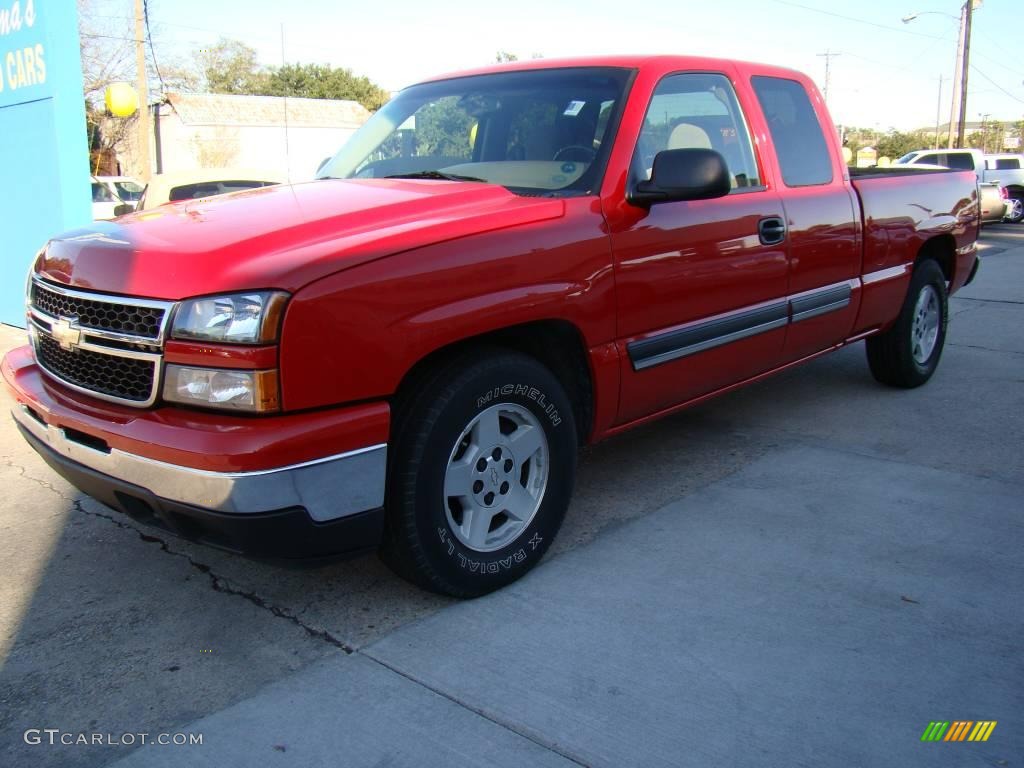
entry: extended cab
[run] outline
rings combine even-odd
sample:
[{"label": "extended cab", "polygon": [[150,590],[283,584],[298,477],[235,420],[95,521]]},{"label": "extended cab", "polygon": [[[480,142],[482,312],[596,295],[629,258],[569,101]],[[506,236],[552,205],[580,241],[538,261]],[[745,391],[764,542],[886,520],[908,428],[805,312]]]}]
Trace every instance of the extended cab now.
[{"label": "extended cab", "polygon": [[851,343],[866,339],[869,368],[884,384],[915,388],[935,372],[947,333],[947,296],[969,281],[977,268],[978,194],[974,172],[873,171],[851,180],[822,98],[809,79],[793,70],[684,56],[522,62],[429,80],[401,91],[322,168],[319,180],[172,204],[55,237],[35,257],[27,284],[29,344],[6,355],[1,371],[17,403],[13,416],[25,437],[52,467],[85,492],[134,518],[204,542],[261,556],[325,557],[377,547],[398,573],[430,589],[462,596],[482,594],[518,578],[539,561],[559,529],[573,489],[577,448]]}]

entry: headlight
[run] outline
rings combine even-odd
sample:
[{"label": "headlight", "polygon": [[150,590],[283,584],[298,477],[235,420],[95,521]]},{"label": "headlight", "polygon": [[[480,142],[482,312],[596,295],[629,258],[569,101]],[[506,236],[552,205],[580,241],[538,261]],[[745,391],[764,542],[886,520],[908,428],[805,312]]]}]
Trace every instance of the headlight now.
[{"label": "headlight", "polygon": [[254,412],[278,411],[279,407],[278,375],[276,370],[253,371],[249,370],[197,368],[168,364],[165,370],[163,397],[167,401],[189,405]]},{"label": "headlight", "polygon": [[189,300],[182,303],[175,314],[171,336],[178,339],[192,339],[210,342],[257,344],[271,343],[277,340],[281,317],[288,295],[280,292],[253,292]]}]

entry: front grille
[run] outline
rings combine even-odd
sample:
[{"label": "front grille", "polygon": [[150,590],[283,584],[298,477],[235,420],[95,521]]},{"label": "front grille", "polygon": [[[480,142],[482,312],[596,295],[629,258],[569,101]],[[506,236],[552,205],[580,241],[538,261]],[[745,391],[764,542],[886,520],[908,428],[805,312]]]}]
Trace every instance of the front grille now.
[{"label": "front grille", "polygon": [[154,339],[159,337],[165,312],[164,308],[140,306],[122,301],[116,297],[91,299],[75,295],[69,295],[53,290],[38,282],[33,282],[31,290],[31,302],[33,306],[51,316],[77,319],[78,324],[84,328],[120,333]]},{"label": "front grille", "polygon": [[82,349],[65,350],[53,339],[41,332],[37,337],[35,349],[38,362],[50,374],[77,387],[110,397],[146,404],[152,396],[156,366],[152,361],[104,354]]},{"label": "front grille", "polygon": [[57,286],[33,277],[30,293],[29,319],[31,336],[40,368],[47,376],[95,397],[136,407],[149,407],[156,402],[159,389],[164,332],[174,305],[169,302],[104,295]]}]

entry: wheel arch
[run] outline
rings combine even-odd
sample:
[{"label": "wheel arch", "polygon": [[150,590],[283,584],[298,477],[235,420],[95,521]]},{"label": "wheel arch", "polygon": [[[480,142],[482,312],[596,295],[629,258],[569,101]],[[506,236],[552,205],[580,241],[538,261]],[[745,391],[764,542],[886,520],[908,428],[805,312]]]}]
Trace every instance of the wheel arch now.
[{"label": "wheel arch", "polygon": [[405,402],[429,380],[432,374],[461,357],[482,349],[504,349],[525,354],[535,359],[551,371],[563,386],[572,405],[578,443],[582,445],[588,438],[593,424],[595,399],[594,382],[584,337],[579,328],[569,321],[560,319],[544,319],[505,327],[461,339],[429,352],[416,361],[401,379],[392,398],[393,405]]},{"label": "wheel arch", "polygon": [[939,265],[948,284],[953,283],[956,273],[956,242],[953,236],[949,234],[941,234],[929,239],[922,244],[915,259],[914,267],[926,260],[935,260]]}]

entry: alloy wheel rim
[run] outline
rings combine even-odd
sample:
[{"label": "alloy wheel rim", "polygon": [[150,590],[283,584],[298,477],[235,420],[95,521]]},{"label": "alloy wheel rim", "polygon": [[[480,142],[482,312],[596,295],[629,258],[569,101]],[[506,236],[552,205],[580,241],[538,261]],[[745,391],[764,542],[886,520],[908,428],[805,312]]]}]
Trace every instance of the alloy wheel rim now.
[{"label": "alloy wheel rim", "polygon": [[939,297],[933,286],[925,285],[918,296],[915,306],[911,335],[912,353],[915,361],[920,365],[924,365],[931,357],[936,345],[938,337],[940,320]]},{"label": "alloy wheel rim", "polygon": [[548,483],[550,450],[544,429],[536,416],[526,408],[511,402],[492,406],[476,415],[463,430],[449,455],[444,481],[443,500],[449,527],[461,544],[476,552],[492,552],[508,546],[526,530],[539,510]]}]

